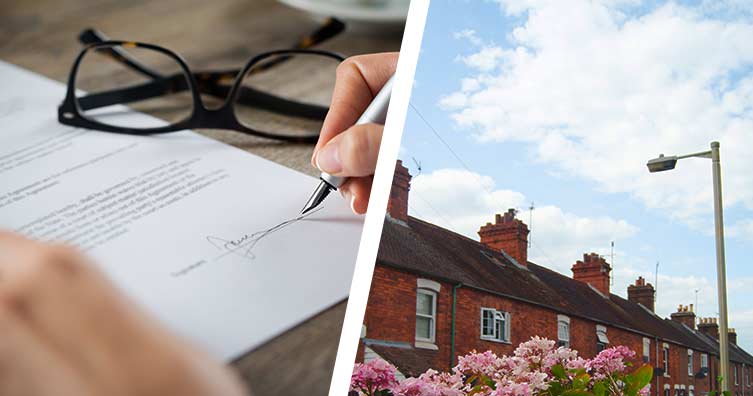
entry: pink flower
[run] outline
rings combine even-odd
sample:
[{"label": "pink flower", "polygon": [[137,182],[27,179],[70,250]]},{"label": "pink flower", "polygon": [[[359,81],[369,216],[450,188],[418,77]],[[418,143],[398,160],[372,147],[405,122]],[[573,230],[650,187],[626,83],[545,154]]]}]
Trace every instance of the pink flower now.
[{"label": "pink flower", "polygon": [[408,378],[392,389],[394,396],[461,396],[465,395],[462,389],[464,385],[461,375],[457,374],[441,373],[431,369],[416,378]]},{"label": "pink flower", "polygon": [[635,356],[635,352],[624,346],[618,346],[604,349],[594,358],[586,363],[585,367],[591,374],[594,379],[598,380],[625,372],[626,368],[626,361],[627,361]]},{"label": "pink flower", "polygon": [[453,370],[456,373],[463,374],[467,376],[482,374],[490,378],[501,368],[503,361],[492,352],[488,351],[481,353],[474,352],[466,355],[458,357],[458,363]]},{"label": "pink flower", "polygon": [[359,363],[355,364],[352,376],[350,389],[353,391],[359,391],[370,395],[379,390],[388,390],[397,385],[397,381],[395,377],[396,369],[393,365],[381,359],[375,359],[363,364]]}]

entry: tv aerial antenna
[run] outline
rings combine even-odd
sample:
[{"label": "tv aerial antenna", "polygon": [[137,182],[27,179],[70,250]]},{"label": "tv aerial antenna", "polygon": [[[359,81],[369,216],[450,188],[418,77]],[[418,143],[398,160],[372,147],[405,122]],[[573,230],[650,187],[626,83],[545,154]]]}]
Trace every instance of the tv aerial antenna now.
[{"label": "tv aerial antenna", "polygon": [[529,227],[528,244],[528,248],[532,248],[532,241],[533,221],[533,212],[535,208],[534,202],[532,201],[529,207],[529,221],[528,225]]}]

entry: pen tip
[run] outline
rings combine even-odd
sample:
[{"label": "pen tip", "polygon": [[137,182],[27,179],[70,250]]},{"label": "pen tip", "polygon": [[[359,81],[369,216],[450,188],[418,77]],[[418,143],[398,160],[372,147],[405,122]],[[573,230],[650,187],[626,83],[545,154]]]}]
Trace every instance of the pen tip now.
[{"label": "pen tip", "polygon": [[320,205],[330,192],[331,188],[328,184],[322,181],[307,202],[301,212],[301,215],[305,214]]}]

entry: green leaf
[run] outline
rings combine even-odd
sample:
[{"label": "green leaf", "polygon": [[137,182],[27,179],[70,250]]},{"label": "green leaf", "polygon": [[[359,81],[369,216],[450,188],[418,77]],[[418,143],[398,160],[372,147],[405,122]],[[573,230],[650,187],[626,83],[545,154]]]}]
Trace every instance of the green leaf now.
[{"label": "green leaf", "polygon": [[551,368],[552,374],[553,374],[555,378],[565,380],[563,379],[567,379],[567,373],[565,369],[561,364],[557,364]]},{"label": "green leaf", "polygon": [[549,383],[549,386],[547,390],[550,395],[553,396],[559,396],[563,393],[564,389],[563,385],[557,381],[553,381]]},{"label": "green leaf", "polygon": [[644,365],[634,372],[632,376],[632,384],[639,390],[643,388],[650,383],[653,377],[653,367],[649,365]]},{"label": "green leaf", "polygon": [[562,396],[593,396],[593,394],[585,390],[579,389],[569,389],[571,390],[567,390],[562,393]]},{"label": "green leaf", "polygon": [[583,373],[573,378],[573,389],[583,389],[587,388],[589,384],[591,379],[590,375],[586,373]]},{"label": "green leaf", "polygon": [[603,382],[598,382],[594,384],[593,388],[594,396],[605,396],[606,394],[606,387]]}]

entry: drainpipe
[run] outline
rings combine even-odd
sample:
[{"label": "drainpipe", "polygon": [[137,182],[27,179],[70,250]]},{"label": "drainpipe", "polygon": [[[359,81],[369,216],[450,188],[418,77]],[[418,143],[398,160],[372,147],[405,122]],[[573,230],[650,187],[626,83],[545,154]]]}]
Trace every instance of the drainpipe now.
[{"label": "drainpipe", "polygon": [[450,372],[454,366],[455,356],[455,344],[456,322],[456,311],[457,293],[457,289],[461,288],[463,283],[458,283],[460,284],[453,285],[452,296],[451,324],[450,347],[449,370]]},{"label": "drainpipe", "polygon": [[[653,369],[655,369],[659,368],[659,337],[654,337],[654,349],[656,353],[655,358],[656,356],[656,364]],[[656,396],[657,396],[661,395],[664,390],[665,389],[659,389],[659,376],[657,375],[655,379],[656,379]],[[654,370],[654,373],[656,373],[656,370]]]}]

